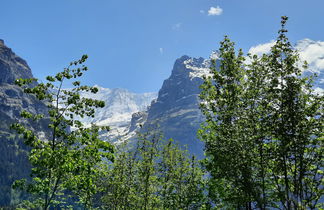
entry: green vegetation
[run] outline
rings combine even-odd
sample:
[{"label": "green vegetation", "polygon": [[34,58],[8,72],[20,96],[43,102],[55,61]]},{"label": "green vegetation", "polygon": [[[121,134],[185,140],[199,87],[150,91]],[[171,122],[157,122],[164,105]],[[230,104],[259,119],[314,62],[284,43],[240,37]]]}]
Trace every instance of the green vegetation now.
[{"label": "green vegetation", "polygon": [[[208,183],[209,196],[214,202],[216,206],[228,209],[240,208],[251,209],[255,208],[262,209],[276,208],[285,209],[311,209],[320,208],[319,199],[323,197],[323,96],[316,95],[312,88],[312,80],[301,76],[300,60],[296,51],[294,51],[286,35],[285,25],[288,18],[282,17],[282,27],[276,42],[270,53],[259,58],[255,56],[249,56],[251,63],[247,65],[241,49],[236,55],[233,43],[226,36],[220,47],[220,65],[218,70],[214,59],[211,70],[212,76],[205,78],[200,97],[202,101],[201,109],[207,120],[199,132],[200,138],[206,142],[206,156],[205,165],[211,176]],[[303,68],[307,67],[306,63]]]},{"label": "green vegetation", "polygon": [[[285,25],[288,17],[282,17],[278,38],[270,53],[259,57],[255,55],[244,56],[242,50],[236,51],[234,44],[227,37],[221,42],[219,60],[212,60],[210,75],[205,77],[201,90],[201,110],[206,120],[197,134],[205,143],[206,158],[202,161],[202,168],[199,161],[171,139],[165,140],[155,131],[138,135],[136,144],[132,147],[125,143],[115,146],[99,139],[98,131],[110,128],[94,126],[86,127],[75,117],[94,116],[94,108],[104,107],[104,102],[80,97],[80,91],[90,91],[95,94],[99,89],[82,85],[77,80],[87,69],[83,64],[88,56],[83,56],[80,60],[73,62],[61,72],[52,77],[47,77],[48,82],[36,84],[33,79],[19,79],[17,85],[24,87],[24,92],[32,95],[48,105],[48,115],[34,115],[25,111],[21,113],[22,118],[38,122],[46,123],[51,131],[42,136],[20,123],[12,124],[12,128],[22,135],[26,145],[30,147],[29,160],[32,166],[31,179],[17,180],[13,186],[17,190],[25,191],[30,196],[16,207],[23,209],[48,209],[53,208],[76,209],[269,209],[273,208],[286,209],[323,209],[323,153],[323,95],[315,95],[312,85],[312,78],[302,77],[302,69],[307,67],[306,63],[302,66],[297,53],[287,39]],[[70,89],[63,89],[63,82],[72,80],[74,88]]]},{"label": "green vegetation", "polygon": [[[67,80],[76,79],[82,75],[88,68],[82,65],[88,56],[83,56],[80,60],[71,63],[64,71],[57,74],[53,77],[47,76],[48,83],[31,84],[35,79],[21,79],[17,80],[17,85],[25,87],[23,92],[34,95],[39,100],[44,101],[48,106],[48,116],[38,115],[34,115],[25,111],[20,114],[23,118],[37,121],[46,118],[51,132],[42,137],[20,123],[11,124],[12,129],[16,130],[25,139],[25,144],[31,148],[29,155],[29,160],[32,166],[32,170],[31,174],[32,180],[17,180],[12,187],[21,189],[26,191],[32,195],[31,199],[23,203],[22,206],[28,208],[38,208],[47,209],[51,206],[60,206],[66,204],[66,202],[76,197],[78,203],[82,204],[85,208],[91,208],[93,196],[101,189],[95,184],[101,175],[102,170],[103,159],[113,160],[113,147],[110,143],[103,141],[98,138],[99,129],[107,129],[106,127],[102,128],[93,125],[89,128],[85,128],[80,121],[74,119],[77,116],[93,116],[95,108],[104,106],[104,102],[86,98],[80,98],[79,91],[90,91],[95,93],[99,90],[95,87],[81,86],[79,81],[75,81],[71,84],[75,87],[70,90],[62,89],[63,82]],[[71,132],[70,127],[74,128]]]},{"label": "green vegetation", "polygon": [[[32,120],[36,123],[48,123],[50,132],[42,136],[20,123],[12,124],[11,128],[21,135],[26,145],[30,147],[29,160],[32,166],[31,180],[22,179],[15,182],[13,186],[16,193],[20,191],[25,192],[31,196],[17,204],[17,208],[26,209],[73,208],[136,209],[179,209],[202,206],[204,201],[203,188],[204,190],[203,173],[195,157],[189,157],[188,151],[183,150],[171,140],[164,142],[161,136],[140,135],[136,147],[132,150],[127,149],[126,145],[120,147],[118,152],[114,155],[115,149],[111,144],[98,138],[100,130],[104,129],[109,131],[109,127],[99,127],[94,125],[86,127],[75,117],[94,116],[94,108],[104,107],[104,102],[80,97],[80,91],[90,91],[94,94],[99,90],[95,87],[81,86],[79,81],[73,81],[80,77],[88,68],[82,65],[88,56],[84,56],[79,60],[71,63],[64,71],[52,76],[47,77],[48,82],[35,84],[33,79],[20,79],[15,83],[24,88],[24,92],[32,95],[48,105],[48,116],[34,114],[24,111],[20,114],[22,118]],[[63,89],[63,81],[72,80],[73,89]]]},{"label": "green vegetation", "polygon": [[204,195],[203,190],[204,188],[203,173],[197,161],[194,156],[190,157],[187,151],[181,149],[172,139],[165,141],[158,135],[140,134],[137,144],[131,151],[127,150],[123,147],[117,153],[115,162],[111,167],[103,184],[107,189],[103,197],[103,205],[105,209],[183,209],[198,208],[204,206]]}]

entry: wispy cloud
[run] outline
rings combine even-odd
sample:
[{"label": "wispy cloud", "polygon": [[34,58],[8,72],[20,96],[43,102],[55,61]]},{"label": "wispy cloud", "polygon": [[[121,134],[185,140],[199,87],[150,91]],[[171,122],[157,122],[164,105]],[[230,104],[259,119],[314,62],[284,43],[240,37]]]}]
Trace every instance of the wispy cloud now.
[{"label": "wispy cloud", "polygon": [[163,48],[159,48],[160,55],[161,54],[163,54],[164,50]]},{"label": "wispy cloud", "polygon": [[203,10],[198,11],[202,14],[204,14],[206,12]]},{"label": "wispy cloud", "polygon": [[210,7],[210,9],[208,11],[208,15],[210,16],[214,16],[221,15],[223,13],[223,9],[218,6],[216,7]]},{"label": "wispy cloud", "polygon": [[174,30],[179,30],[181,28],[182,24],[183,23],[177,23],[173,25],[172,28]]}]

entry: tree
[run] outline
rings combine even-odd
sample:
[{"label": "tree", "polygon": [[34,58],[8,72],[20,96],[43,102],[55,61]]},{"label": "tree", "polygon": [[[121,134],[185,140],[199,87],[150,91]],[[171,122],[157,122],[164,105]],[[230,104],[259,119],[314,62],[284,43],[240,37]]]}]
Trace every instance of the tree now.
[{"label": "tree", "polygon": [[128,145],[122,145],[119,149],[119,151],[116,155],[116,159],[110,168],[104,181],[103,185],[106,186],[106,190],[103,194],[102,202],[105,208],[112,209],[158,209],[160,203],[160,199],[157,192],[159,187],[158,178],[157,174],[158,174],[157,162],[160,155],[159,149],[161,138],[158,134],[150,136],[146,133],[142,134],[139,134],[135,148],[129,148]]},{"label": "tree", "polygon": [[[87,98],[80,97],[80,91],[88,91],[95,93],[99,90],[95,87],[83,86],[76,79],[82,76],[84,72],[88,70],[83,64],[86,60],[88,56],[84,55],[81,59],[70,63],[70,65],[61,72],[53,76],[47,76],[47,83],[35,83],[36,79],[20,79],[16,81],[17,85],[24,87],[24,92],[32,95],[38,99],[45,102],[48,107],[48,116],[36,115],[24,111],[20,114],[24,119],[34,120],[36,123],[43,118],[47,122],[50,131],[43,136],[38,135],[35,131],[30,130],[22,124],[23,120],[10,126],[25,138],[25,144],[31,148],[29,155],[29,160],[32,166],[31,180],[19,180],[15,182],[14,187],[22,189],[35,196],[33,201],[34,205],[47,209],[51,206],[59,206],[64,204],[68,199],[68,197],[77,197],[79,202],[86,208],[91,208],[92,197],[99,190],[95,183],[100,176],[101,165],[104,159],[113,160],[113,147],[110,143],[103,141],[98,138],[98,133],[100,129],[108,130],[108,127],[100,127],[93,125],[90,127],[84,127],[80,121],[75,119],[75,117],[94,116],[94,108],[104,107],[104,102]],[[63,89],[63,82],[72,80],[73,89]]]},{"label": "tree", "polygon": [[220,63],[218,70],[216,61],[212,60],[211,70],[212,76],[205,79],[200,96],[201,102],[201,109],[206,118],[206,122],[199,134],[206,144],[205,149],[207,157],[205,161],[205,165],[213,180],[209,181],[210,187],[210,195],[215,201],[226,204],[233,207],[244,207],[250,205],[251,198],[254,191],[252,177],[253,170],[252,161],[254,156],[250,139],[248,135],[246,135],[244,125],[244,118],[242,115],[244,111],[244,101],[242,101],[246,84],[245,78],[244,63],[245,59],[241,50],[236,54],[233,43],[226,37],[221,43],[219,51]]},{"label": "tree", "polygon": [[205,150],[207,157],[205,161],[206,168],[210,172],[209,189],[210,195],[216,204],[222,203],[231,208],[242,208],[251,209],[255,207],[262,209],[273,207],[289,209],[316,208],[319,200],[323,195],[323,96],[316,95],[312,87],[312,80],[306,77],[302,77],[298,52],[293,49],[286,35],[285,25],[288,18],[282,16],[281,27],[277,40],[270,53],[264,55],[260,58],[254,55],[248,56],[252,63],[248,64],[244,60],[242,50],[236,55],[233,43],[226,37],[221,43],[219,59],[220,65],[218,70],[214,60],[211,67],[211,76],[205,78],[200,97],[202,101],[201,109],[207,120],[199,132],[200,138],[204,140],[206,144]]},{"label": "tree", "polygon": [[195,209],[199,208],[203,206],[205,202],[204,198],[204,190],[203,173],[194,155],[190,158],[187,150],[181,149],[181,147],[171,139],[162,144],[160,161],[158,164],[158,169],[159,173],[158,177],[160,185],[159,192],[161,203],[163,209]]},{"label": "tree", "polygon": [[136,209],[136,204],[138,199],[136,195],[137,172],[137,168],[138,164],[136,158],[138,150],[130,151],[126,141],[120,145],[116,146],[116,150],[115,159],[114,163],[109,167],[105,175],[102,180],[102,186],[105,186],[105,189],[102,194],[101,198],[102,202],[102,206],[108,209]]},{"label": "tree", "polygon": [[110,209],[196,209],[202,207],[205,201],[204,190],[203,173],[195,157],[190,158],[189,154],[171,139],[167,140],[163,140],[159,134],[152,135],[146,134],[139,134],[137,143],[133,149],[126,148],[122,145],[111,168],[109,170],[103,184],[107,187],[103,195],[102,201],[105,208]]},{"label": "tree", "polygon": [[[268,145],[272,151],[270,155],[274,162],[271,166],[272,175],[276,191],[276,195],[281,202],[284,208],[289,209],[309,208],[313,209],[317,208],[317,203],[323,195],[323,130],[323,96],[315,94],[312,88],[312,78],[301,77],[302,70],[299,65],[300,61],[298,54],[292,47],[286,36],[285,24],[288,19],[287,17],[282,17],[281,26],[277,40],[269,55],[265,56],[268,79],[266,92],[264,100],[267,102],[269,112],[267,113],[270,141]],[[307,63],[302,67],[307,69]]]}]

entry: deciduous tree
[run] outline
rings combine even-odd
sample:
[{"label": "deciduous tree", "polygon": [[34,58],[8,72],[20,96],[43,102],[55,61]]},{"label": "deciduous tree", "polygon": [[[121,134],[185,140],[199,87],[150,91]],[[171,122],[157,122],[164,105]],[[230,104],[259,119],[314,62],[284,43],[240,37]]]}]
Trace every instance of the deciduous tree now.
[{"label": "deciduous tree", "polygon": [[221,204],[233,208],[242,208],[251,209],[255,207],[262,209],[273,207],[288,209],[318,208],[318,202],[323,196],[323,96],[315,94],[311,78],[302,76],[302,71],[307,65],[302,66],[297,51],[293,49],[286,35],[285,25],[288,18],[282,16],[281,27],[278,37],[270,53],[259,58],[255,55],[249,55],[250,64],[245,63],[241,49],[237,55],[233,44],[226,36],[221,44],[219,58],[220,65],[216,67],[216,61],[212,61],[211,76],[205,78],[200,97],[202,101],[201,109],[207,120],[199,132],[200,138],[206,142],[206,156],[205,165],[211,176],[209,183],[209,192],[216,205]]},{"label": "deciduous tree", "polygon": [[[23,189],[34,196],[34,204],[40,205],[42,209],[47,209],[51,206],[61,206],[68,197],[76,196],[81,204],[87,208],[91,208],[92,197],[99,189],[95,183],[100,174],[100,166],[104,159],[113,160],[113,146],[109,143],[99,139],[98,134],[100,129],[109,129],[105,127],[102,128],[94,125],[90,127],[84,127],[80,121],[75,119],[75,117],[94,116],[95,108],[99,108],[103,107],[105,102],[87,98],[83,98],[79,95],[81,91],[88,91],[95,93],[99,90],[95,87],[83,86],[76,79],[82,76],[84,72],[88,70],[83,64],[86,60],[88,56],[84,55],[81,59],[70,63],[70,65],[61,72],[53,76],[47,76],[47,83],[35,83],[35,79],[19,79],[16,83],[20,86],[24,87],[24,93],[32,95],[38,99],[45,102],[48,106],[48,116],[34,115],[25,111],[21,113],[22,118],[33,120],[37,123],[41,119],[47,119],[49,130],[44,136],[40,136],[34,131],[30,130],[21,123],[12,124],[12,128],[22,135],[25,140],[25,144],[31,148],[29,159],[32,165],[31,180],[20,180],[15,182],[14,187]],[[63,83],[72,80],[73,89],[63,89]]]}]

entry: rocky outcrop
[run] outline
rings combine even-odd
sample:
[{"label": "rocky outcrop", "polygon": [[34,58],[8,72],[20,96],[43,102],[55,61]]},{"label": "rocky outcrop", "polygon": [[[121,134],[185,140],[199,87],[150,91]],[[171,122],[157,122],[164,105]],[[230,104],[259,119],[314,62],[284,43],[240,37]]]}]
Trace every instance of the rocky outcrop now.
[{"label": "rocky outcrop", "polygon": [[131,132],[135,131],[143,126],[147,119],[148,114],[147,113],[146,111],[141,111],[143,112],[137,112],[132,115],[131,121],[129,129],[129,132]]}]

